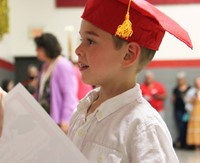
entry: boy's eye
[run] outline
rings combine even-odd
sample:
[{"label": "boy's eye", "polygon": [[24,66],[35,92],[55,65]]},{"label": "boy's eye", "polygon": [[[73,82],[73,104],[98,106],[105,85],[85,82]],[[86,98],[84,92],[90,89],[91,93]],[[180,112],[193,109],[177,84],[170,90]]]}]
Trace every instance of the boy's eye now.
[{"label": "boy's eye", "polygon": [[84,42],[87,43],[89,45],[91,45],[95,43],[92,39],[83,39],[81,38],[80,40],[83,44]]},{"label": "boy's eye", "polygon": [[95,42],[93,40],[89,39],[87,39],[89,45],[93,44]]}]

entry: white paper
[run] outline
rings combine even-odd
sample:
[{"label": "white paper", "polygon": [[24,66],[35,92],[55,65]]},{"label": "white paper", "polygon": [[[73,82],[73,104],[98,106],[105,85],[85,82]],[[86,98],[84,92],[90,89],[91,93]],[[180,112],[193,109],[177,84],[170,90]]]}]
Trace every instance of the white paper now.
[{"label": "white paper", "polygon": [[49,116],[44,110],[37,102],[27,91],[21,84],[18,84],[13,90],[8,93],[4,100],[4,121],[3,134],[0,140],[0,163],[89,163],[82,154],[69,139],[60,129]]}]

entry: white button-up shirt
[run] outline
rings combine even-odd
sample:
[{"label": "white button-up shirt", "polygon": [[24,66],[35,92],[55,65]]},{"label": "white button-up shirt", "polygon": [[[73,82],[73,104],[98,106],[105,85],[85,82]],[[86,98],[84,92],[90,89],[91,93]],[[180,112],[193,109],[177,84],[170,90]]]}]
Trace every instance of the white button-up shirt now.
[{"label": "white button-up shirt", "polygon": [[169,132],[164,122],[155,109],[151,107],[149,103],[142,97],[141,91],[138,83],[134,88],[129,90],[102,103],[93,113],[86,117],[86,112],[89,107],[97,98],[99,94],[99,89],[95,89],[82,100],[78,106],[77,111],[74,115],[71,121],[68,136],[76,145],[91,163],[177,163],[179,162],[172,146],[172,140]]}]

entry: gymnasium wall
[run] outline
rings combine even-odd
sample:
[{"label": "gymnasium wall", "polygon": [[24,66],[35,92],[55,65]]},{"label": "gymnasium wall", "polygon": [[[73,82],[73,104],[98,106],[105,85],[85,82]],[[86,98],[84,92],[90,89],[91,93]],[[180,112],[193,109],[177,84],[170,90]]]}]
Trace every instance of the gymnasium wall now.
[{"label": "gymnasium wall", "polygon": [[155,75],[156,82],[157,81],[161,83],[165,86],[167,93],[167,98],[165,101],[165,119],[164,119],[169,129],[173,139],[175,140],[177,135],[177,130],[176,125],[174,120],[173,107],[171,100],[173,88],[176,86],[176,77],[179,72],[185,72],[186,74],[187,81],[191,86],[193,85],[193,81],[196,77],[200,76],[200,60],[169,60],[165,61],[154,61],[144,70],[138,75],[138,83],[142,83],[143,81],[145,72],[148,70],[152,71]]},{"label": "gymnasium wall", "polygon": [[[31,34],[31,30],[39,28],[46,32],[52,32],[57,36],[63,48],[63,55],[68,56],[69,52],[68,47],[69,39],[68,39],[71,34],[72,48],[72,52],[75,61],[77,59],[75,56],[74,51],[78,44],[80,39],[79,32],[80,24],[81,20],[80,16],[83,10],[83,7],[57,8],[54,0],[8,0],[8,2],[10,13],[10,32],[3,37],[0,41],[0,81],[5,78],[15,78],[15,72],[14,65],[15,57],[21,57],[26,56],[34,57],[36,56],[34,43]],[[174,139],[176,136],[176,130],[173,119],[170,98],[172,89],[175,85],[176,74],[180,71],[186,71],[188,78],[188,82],[192,84],[193,79],[200,74],[199,72],[200,62],[199,63],[200,55],[200,31],[199,33],[200,25],[197,18],[200,13],[200,6],[199,2],[194,4],[161,5],[156,6],[162,11],[174,19],[189,32],[194,46],[193,50],[190,49],[174,37],[167,33],[164,38],[159,50],[156,55],[153,63],[148,67],[156,74],[156,79],[164,84],[168,93],[168,97],[165,104],[166,110],[166,121]],[[74,26],[74,30],[69,32],[64,29],[69,25]],[[138,81],[141,82],[143,78],[144,71],[138,76]],[[181,61],[181,65],[177,65],[178,62],[180,64]]]},{"label": "gymnasium wall", "polygon": [[[74,52],[75,49],[79,43],[80,38],[79,31],[81,19],[80,17],[83,11],[83,7],[79,7],[61,8],[56,7],[55,0],[33,0],[35,1],[27,0],[8,0],[9,9],[10,13],[10,32],[6,35],[0,41],[0,57],[8,61],[13,62],[15,56],[35,56],[35,46],[32,39],[31,34],[31,30],[39,28],[46,32],[51,32],[55,34],[58,38],[63,48],[63,54],[68,56],[69,52],[68,47],[68,36],[71,35],[72,47],[72,51],[75,61],[76,59]],[[200,25],[196,18],[200,13],[200,4],[194,3],[196,4],[188,4],[166,5],[156,5],[159,9],[174,19],[189,32],[194,46],[193,50],[191,50],[178,40],[174,37],[167,33],[164,38],[159,50],[154,60],[163,60],[170,59],[174,60],[181,59],[199,59],[200,45],[199,46],[200,31],[199,33]],[[74,26],[74,30],[69,32],[65,30],[65,27],[70,25]]]},{"label": "gymnasium wall", "polygon": [[4,60],[0,59],[0,86],[2,82],[2,80],[6,79],[10,79],[14,80],[14,73],[15,69],[13,64]]}]

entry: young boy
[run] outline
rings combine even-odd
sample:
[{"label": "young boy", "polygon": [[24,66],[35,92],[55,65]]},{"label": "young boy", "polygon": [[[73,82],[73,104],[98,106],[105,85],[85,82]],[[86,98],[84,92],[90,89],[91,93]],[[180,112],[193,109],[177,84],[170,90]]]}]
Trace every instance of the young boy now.
[{"label": "young boy", "polygon": [[100,86],[92,91],[79,103],[77,111],[71,120],[68,136],[86,157],[90,162],[117,163],[177,163],[178,159],[173,149],[171,137],[167,127],[159,115],[142,96],[140,88],[136,81],[138,72],[144,68],[152,59],[161,42],[166,30],[185,43],[190,47],[192,47],[190,39],[186,31],[182,29],[179,25],[156,9],[146,1],[140,0],[88,0],[84,12],[82,16],[83,20],[81,26],[80,33],[82,42],[76,50],[79,60],[79,65],[84,82],[91,85]]},{"label": "young boy", "polygon": [[138,72],[151,61],[163,38],[165,31],[169,32],[192,48],[190,39],[186,31],[182,29],[179,25],[149,4],[149,3],[142,0],[88,0],[82,16],[83,20],[80,29],[81,43],[76,50],[79,60],[79,66],[82,73],[82,79],[89,84],[98,86],[100,87],[91,92],[82,100],[78,106],[78,110],[72,118],[68,134],[70,138],[87,158],[90,162],[129,163],[177,163],[178,160],[173,148],[170,134],[165,124],[159,115],[142,96],[139,86],[136,82]]}]

